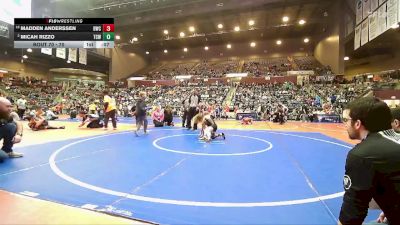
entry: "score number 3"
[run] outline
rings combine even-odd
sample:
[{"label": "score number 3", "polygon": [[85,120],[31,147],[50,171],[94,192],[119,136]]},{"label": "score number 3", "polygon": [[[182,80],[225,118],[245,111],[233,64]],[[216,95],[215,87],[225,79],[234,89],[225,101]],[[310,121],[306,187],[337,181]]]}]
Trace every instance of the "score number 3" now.
[{"label": "score number 3", "polygon": [[114,24],[103,24],[103,32],[114,32]]}]

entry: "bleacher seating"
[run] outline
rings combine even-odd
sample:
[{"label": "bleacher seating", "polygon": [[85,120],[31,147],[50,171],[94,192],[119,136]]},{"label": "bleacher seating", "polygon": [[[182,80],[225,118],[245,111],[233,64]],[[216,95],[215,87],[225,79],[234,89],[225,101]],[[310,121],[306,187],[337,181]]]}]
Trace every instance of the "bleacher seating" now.
[{"label": "bleacher seating", "polygon": [[254,76],[258,77],[259,76],[283,76],[287,74],[286,72],[292,69],[292,67],[290,63],[287,58],[259,58],[257,59],[253,59],[245,61],[243,65],[243,72],[247,72]]}]

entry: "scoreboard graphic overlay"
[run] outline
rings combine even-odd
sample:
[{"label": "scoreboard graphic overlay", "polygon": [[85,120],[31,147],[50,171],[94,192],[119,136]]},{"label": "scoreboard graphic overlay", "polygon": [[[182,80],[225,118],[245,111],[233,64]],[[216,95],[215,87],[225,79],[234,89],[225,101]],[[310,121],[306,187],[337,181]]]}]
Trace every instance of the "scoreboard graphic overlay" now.
[{"label": "scoreboard graphic overlay", "polygon": [[14,47],[17,48],[114,48],[114,18],[15,18],[14,31]]}]

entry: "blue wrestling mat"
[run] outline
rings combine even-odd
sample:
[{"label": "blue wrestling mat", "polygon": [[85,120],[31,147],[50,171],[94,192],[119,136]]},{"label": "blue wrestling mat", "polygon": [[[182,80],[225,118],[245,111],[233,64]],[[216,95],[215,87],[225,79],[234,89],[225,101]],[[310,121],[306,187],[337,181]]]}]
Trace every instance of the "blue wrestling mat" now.
[{"label": "blue wrestling mat", "polygon": [[[148,135],[134,136],[132,132],[123,132],[17,148],[26,155],[23,159],[9,160],[0,165],[0,188],[10,192],[20,193],[41,199],[163,224],[336,224],[340,210],[343,192],[342,181],[346,156],[351,146],[345,143],[318,133],[303,133],[262,131],[224,130],[227,140],[219,139],[206,143],[198,140],[198,133],[177,128],[152,128]],[[380,211],[371,211],[368,220],[376,219]]]}]

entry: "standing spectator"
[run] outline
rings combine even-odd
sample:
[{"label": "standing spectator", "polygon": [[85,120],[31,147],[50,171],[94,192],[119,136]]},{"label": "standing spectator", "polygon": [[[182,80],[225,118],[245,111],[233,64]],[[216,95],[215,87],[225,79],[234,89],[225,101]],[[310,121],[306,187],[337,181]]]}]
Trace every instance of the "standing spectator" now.
[{"label": "standing spectator", "polygon": [[306,105],[302,105],[300,110],[301,116],[301,118],[302,122],[306,122],[309,121],[309,110],[307,106]]},{"label": "standing spectator", "polygon": [[145,92],[140,92],[139,94],[139,98],[136,104],[135,110],[134,114],[136,115],[136,122],[137,130],[134,132],[136,136],[138,136],[138,132],[143,124],[144,129],[144,133],[147,134],[147,127],[148,123],[147,118],[147,107],[145,102],[146,94]]},{"label": "standing spectator", "polygon": [[27,100],[26,100],[24,95],[22,95],[21,98],[18,99],[16,103],[17,107],[18,116],[21,118],[25,117],[24,116],[24,114],[26,110],[26,106]]},{"label": "standing spectator", "polygon": [[0,151],[0,163],[4,161],[5,158],[15,158],[22,157],[23,154],[15,152],[12,149],[13,145],[17,143],[21,142],[22,138],[23,127],[19,120],[18,115],[14,112],[12,112],[12,105],[10,101],[4,97],[0,97],[0,140],[4,139],[3,140],[3,145]]},{"label": "standing spectator", "polygon": [[104,129],[108,129],[108,122],[111,117],[113,128],[115,130],[117,129],[116,114],[116,103],[115,99],[109,96],[109,92],[107,91],[105,91],[103,92],[104,96],[104,104],[105,112],[104,125]]},{"label": "standing spectator", "polygon": [[385,102],[373,97],[364,97],[356,100],[350,103],[345,109],[343,113],[343,121],[346,126],[348,134],[350,138],[362,141],[357,145],[348,153],[346,163],[344,181],[343,183],[345,191],[338,224],[362,224],[367,214],[370,200],[371,202],[372,197],[383,211],[378,220],[381,224],[386,217],[389,224],[400,224],[400,181],[399,177],[400,171],[400,134],[396,133],[391,127],[392,116],[390,109]]}]

